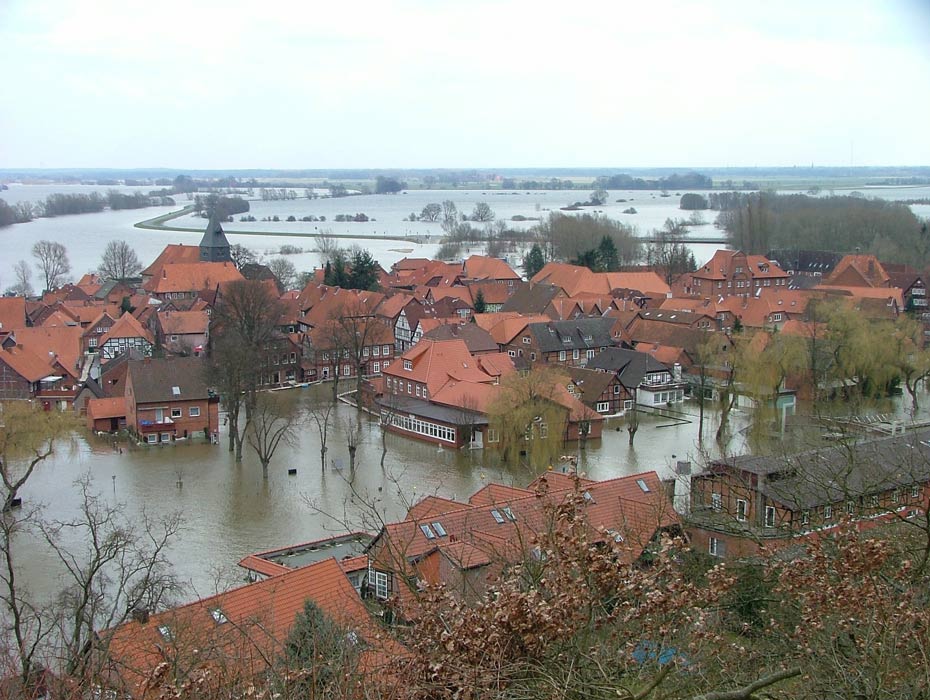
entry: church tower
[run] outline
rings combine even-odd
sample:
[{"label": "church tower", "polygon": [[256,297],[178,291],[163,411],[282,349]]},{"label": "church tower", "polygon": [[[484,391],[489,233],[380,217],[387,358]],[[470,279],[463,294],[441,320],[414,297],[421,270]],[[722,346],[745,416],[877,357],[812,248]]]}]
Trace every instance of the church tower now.
[{"label": "church tower", "polygon": [[202,262],[231,262],[230,246],[219,221],[214,214],[211,214],[208,225],[199,245],[200,252],[199,259]]}]

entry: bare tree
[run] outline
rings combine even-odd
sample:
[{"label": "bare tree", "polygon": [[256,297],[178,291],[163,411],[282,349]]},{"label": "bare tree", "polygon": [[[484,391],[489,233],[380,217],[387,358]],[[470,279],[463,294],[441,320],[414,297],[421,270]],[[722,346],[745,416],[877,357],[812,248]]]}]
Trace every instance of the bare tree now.
[{"label": "bare tree", "polygon": [[317,428],[320,440],[320,450],[321,470],[325,472],[326,466],[326,456],[328,449],[327,442],[334,410],[336,405],[334,400],[329,400],[322,395],[319,401],[315,401],[307,408],[307,412],[311,421]]},{"label": "bare tree", "polygon": [[24,260],[19,260],[14,266],[14,271],[15,283],[10,289],[15,296],[22,296],[27,297],[33,295],[33,289],[31,283],[31,271],[28,263]]},{"label": "bare tree", "polygon": [[247,247],[241,244],[234,244],[230,246],[230,256],[237,269],[241,270],[244,265],[254,263],[257,261],[257,257],[253,251]]},{"label": "bare tree", "polygon": [[142,267],[135,252],[125,240],[113,240],[107,243],[98,271],[105,280],[122,280],[137,276],[141,271]]},{"label": "bare tree", "polygon": [[345,433],[347,448],[349,455],[349,460],[350,474],[354,475],[357,451],[361,438],[361,422],[357,413],[355,419],[348,419],[344,422],[343,427]]},{"label": "bare tree", "polygon": [[[208,371],[209,380],[219,391],[229,416],[230,438],[230,449],[236,448],[236,461],[242,460],[242,436],[247,430],[256,401],[257,392],[268,364],[267,353],[277,336],[276,326],[281,310],[280,302],[264,282],[245,280],[231,283],[225,288],[216,308],[211,326],[211,350]],[[244,407],[246,426],[239,427],[239,414]]]},{"label": "bare tree", "polygon": [[[122,505],[110,505],[92,490],[91,478],[87,475],[78,481],[83,497],[80,515],[74,520],[40,523],[41,532],[66,571],[66,586],[59,598],[60,610],[58,622],[66,670],[70,675],[84,676],[92,657],[85,653],[90,644],[100,638],[96,631],[111,629],[123,622],[136,610],[155,610],[167,603],[181,589],[166,556],[167,549],[181,529],[181,514],[174,513],[155,520],[143,512],[140,528],[128,518]],[[75,541],[87,544],[85,550],[74,546]]]},{"label": "bare tree", "polygon": [[65,246],[60,243],[44,240],[39,240],[32,246],[32,254],[36,261],[36,265],[44,280],[44,290],[48,291],[58,288],[64,281],[71,269]]},{"label": "bare tree", "polygon": [[247,440],[261,462],[264,478],[268,477],[268,467],[277,449],[282,442],[291,446],[297,444],[299,413],[293,405],[289,406],[280,398],[271,393],[263,393],[258,396],[251,415],[251,420],[247,434]]},{"label": "bare tree", "polygon": [[269,261],[268,266],[272,273],[284,289],[292,289],[296,283],[297,277],[297,273],[295,265],[290,261],[283,257],[276,257]]}]

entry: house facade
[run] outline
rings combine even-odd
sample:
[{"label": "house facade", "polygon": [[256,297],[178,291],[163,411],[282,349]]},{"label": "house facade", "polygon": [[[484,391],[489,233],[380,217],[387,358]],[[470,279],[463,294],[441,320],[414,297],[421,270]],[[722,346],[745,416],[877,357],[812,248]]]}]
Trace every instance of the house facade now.
[{"label": "house facade", "polygon": [[204,438],[214,442],[218,441],[219,421],[218,417],[219,397],[209,390],[205,382],[205,367],[203,359],[178,357],[163,359],[129,360],[125,384],[126,426],[144,444],[165,444],[181,439]]}]

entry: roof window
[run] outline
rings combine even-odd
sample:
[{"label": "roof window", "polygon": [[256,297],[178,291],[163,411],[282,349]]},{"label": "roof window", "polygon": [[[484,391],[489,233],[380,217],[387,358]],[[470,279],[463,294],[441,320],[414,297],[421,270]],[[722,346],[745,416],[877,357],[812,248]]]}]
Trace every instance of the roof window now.
[{"label": "roof window", "polygon": [[428,524],[419,525],[421,530],[428,540],[435,539],[436,536]]},{"label": "roof window", "polygon": [[588,490],[587,490],[583,492],[583,497],[585,501],[589,503],[593,503],[595,502],[593,497]]},{"label": "roof window", "polygon": [[502,524],[505,522],[504,518],[499,511],[493,508],[490,512],[493,517],[498,524]]},{"label": "roof window", "polygon": [[434,531],[440,537],[446,537],[447,533],[443,526],[442,526],[440,522],[436,521],[431,524]]},{"label": "roof window", "polygon": [[158,630],[161,635],[165,640],[169,641],[173,641],[173,634],[171,628],[167,625],[158,625]]},{"label": "roof window", "polygon": [[172,386],[172,394],[175,396],[179,396],[181,395],[181,391],[179,386]]},{"label": "roof window", "polygon": [[645,493],[651,492],[651,490],[647,484],[644,479],[637,479],[636,482],[640,489]]},{"label": "roof window", "polygon": [[509,506],[502,509],[505,516],[512,522],[516,522],[516,517],[511,508]]},{"label": "roof window", "polygon": [[228,619],[224,613],[220,608],[215,608],[211,610],[211,615],[215,621],[218,625],[227,623]]}]

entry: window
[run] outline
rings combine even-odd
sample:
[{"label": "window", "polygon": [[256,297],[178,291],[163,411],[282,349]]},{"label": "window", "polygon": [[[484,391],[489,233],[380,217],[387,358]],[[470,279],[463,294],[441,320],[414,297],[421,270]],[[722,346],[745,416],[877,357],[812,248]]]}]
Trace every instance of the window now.
[{"label": "window", "polygon": [[487,433],[487,441],[490,443],[496,443],[500,441],[500,436],[497,430],[492,428],[488,428]]},{"label": "window", "polygon": [[328,360],[329,358],[329,353],[327,352],[323,352],[322,355],[322,359],[324,360]]},{"label": "window", "polygon": [[172,408],[171,411],[171,418],[180,418],[182,415],[182,409],[180,408]]},{"label": "window", "polygon": [[710,556],[719,557],[723,557],[725,552],[725,546],[724,542],[714,537],[710,537],[708,541],[708,551]]},{"label": "window", "polygon": [[499,511],[493,508],[490,512],[494,519],[498,524],[502,524],[506,521]]},{"label": "window", "polygon": [[428,540],[435,539],[435,534],[428,524],[420,525],[420,529]]},{"label": "window", "polygon": [[351,371],[351,366],[347,364],[343,366],[343,375],[345,376],[349,376]]},{"label": "window", "polygon": [[613,388],[613,392],[616,396],[620,394],[621,387],[619,384],[615,384]]},{"label": "window", "polygon": [[747,517],[748,507],[748,502],[744,499],[737,499],[736,503],[737,507],[736,512],[736,519],[741,522],[746,521]]},{"label": "window", "polygon": [[408,395],[412,393],[412,386],[410,382],[407,382],[407,391]]},{"label": "window", "polygon": [[166,443],[170,442],[171,437],[171,433],[164,432],[160,434],[160,440],[162,443]]},{"label": "window", "polygon": [[375,594],[378,599],[388,599],[388,574],[385,572],[374,571]]},{"label": "window", "polygon": [[624,410],[631,410],[633,407],[633,400],[625,400],[624,403]]},{"label": "window", "polygon": [[421,389],[420,385],[416,385],[415,389],[415,393],[417,397],[420,397],[421,395]]},{"label": "window", "polygon": [[564,350],[560,351],[559,352],[559,361],[565,361],[566,359],[566,353]]},{"label": "window", "polygon": [[598,402],[596,405],[596,410],[600,413],[606,412],[610,410],[610,406],[609,402]]},{"label": "window", "polygon": [[214,620],[218,625],[227,623],[228,619],[220,608],[215,608],[210,611],[212,616]]},{"label": "window", "polygon": [[372,368],[373,372],[375,373],[379,373],[381,368],[381,366],[380,362],[374,362]]},{"label": "window", "polygon": [[869,503],[870,507],[875,508],[879,507],[879,499],[878,495],[871,495],[869,499]]},{"label": "window", "polygon": [[531,361],[535,361],[536,359],[536,353],[531,351],[530,356]]},{"label": "window", "polygon": [[516,522],[516,517],[511,508],[508,506],[502,509],[505,516],[512,522]]},{"label": "window", "polygon": [[410,360],[405,359],[403,365],[403,369],[407,371],[412,371],[412,361]]},{"label": "window", "polygon": [[911,498],[915,498],[915,499],[920,497],[920,486],[916,484],[911,487]]},{"label": "window", "polygon": [[173,641],[173,636],[171,628],[167,625],[162,625],[158,627],[158,631],[165,640],[169,641]]},{"label": "window", "polygon": [[189,417],[198,417],[201,415],[200,408],[199,406],[192,406],[190,407],[189,408]]},{"label": "window", "polygon": [[595,356],[595,350],[593,349],[589,349],[586,351],[586,355],[587,359],[593,359]]},{"label": "window", "polygon": [[390,353],[390,346],[388,345],[383,345],[382,348],[382,355],[387,357]]},{"label": "window", "polygon": [[296,353],[292,352],[289,356],[290,360],[290,363],[293,364],[297,362],[297,357]]},{"label": "window", "polygon": [[579,351],[577,348],[572,351],[572,358],[576,360],[579,359]]},{"label": "window", "polygon": [[898,503],[900,498],[899,491],[898,489],[894,489],[891,493],[891,499],[892,503]]},{"label": "window", "polygon": [[363,347],[362,354],[363,357],[368,357],[369,355],[369,349],[366,345],[366,347]]},{"label": "window", "polygon": [[807,527],[810,523],[810,513],[807,509],[801,512],[801,525]]},{"label": "window", "polygon": [[176,386],[172,386],[172,392],[173,396],[180,396],[181,392],[180,387]]},{"label": "window", "polygon": [[853,515],[855,511],[855,505],[853,501],[847,501],[846,504],[846,513],[849,515]]},{"label": "window", "polygon": [[714,511],[722,511],[722,495],[719,493],[711,493],[711,506]]},{"label": "window", "polygon": [[827,520],[831,520],[832,518],[832,507],[831,505],[828,505],[824,506],[824,512],[823,516],[825,521]]},{"label": "window", "polygon": [[516,357],[516,351],[514,350],[508,350],[508,356],[512,358]]},{"label": "window", "polygon": [[146,437],[146,442],[149,444],[156,444],[158,440],[158,438],[157,434],[151,433],[153,434],[148,434]]},{"label": "window", "polygon": [[651,492],[650,488],[644,479],[637,479],[636,482],[639,488],[645,493]]},{"label": "window", "polygon": [[525,344],[529,344],[531,343],[531,339],[527,336],[525,336],[522,338],[522,342]]},{"label": "window", "polygon": [[380,346],[375,346],[372,348],[372,352],[373,356],[379,356],[380,354]]},{"label": "window", "polygon": [[432,523],[432,527],[436,534],[440,537],[446,537],[447,533],[441,523],[437,521]]},{"label": "window", "polygon": [[765,527],[775,527],[776,521],[776,514],[775,507],[771,506],[765,506]]},{"label": "window", "polygon": [[782,321],[783,317],[782,313],[778,312],[772,314],[772,320],[773,322],[777,322]]},{"label": "window", "polygon": [[176,335],[171,335],[170,337],[170,341],[173,342],[177,342],[178,338],[178,336]]}]

